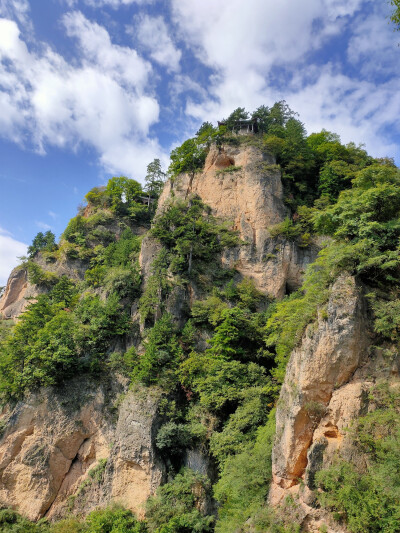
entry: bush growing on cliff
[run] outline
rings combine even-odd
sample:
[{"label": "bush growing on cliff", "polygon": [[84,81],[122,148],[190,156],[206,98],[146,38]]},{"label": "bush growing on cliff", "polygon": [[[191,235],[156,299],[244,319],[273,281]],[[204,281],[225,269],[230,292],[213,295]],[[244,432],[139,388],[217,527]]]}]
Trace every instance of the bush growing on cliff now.
[{"label": "bush growing on cliff", "polygon": [[258,429],[255,440],[248,443],[243,451],[226,459],[222,469],[220,479],[215,486],[214,492],[217,500],[220,504],[219,515],[215,530],[219,533],[224,533],[228,531],[241,531],[247,521],[263,507],[267,498],[271,476],[271,456],[275,426],[274,410],[270,412],[268,424]]},{"label": "bush growing on cliff", "polygon": [[146,517],[148,529],[150,533],[177,533],[187,531],[204,533],[213,531],[213,527],[215,519],[213,515],[207,515],[199,510],[206,507],[206,502],[209,497],[210,484],[206,477],[194,472],[190,468],[185,468],[170,482],[160,487],[155,496],[149,498],[146,505]]},{"label": "bush growing on cliff", "polygon": [[157,383],[168,389],[174,386],[176,382],[176,370],[183,357],[183,351],[178,341],[177,332],[171,315],[165,313],[156,323],[149,333],[145,343],[145,351],[143,355],[138,356],[137,363],[132,374],[133,381],[139,381],[147,385]]}]

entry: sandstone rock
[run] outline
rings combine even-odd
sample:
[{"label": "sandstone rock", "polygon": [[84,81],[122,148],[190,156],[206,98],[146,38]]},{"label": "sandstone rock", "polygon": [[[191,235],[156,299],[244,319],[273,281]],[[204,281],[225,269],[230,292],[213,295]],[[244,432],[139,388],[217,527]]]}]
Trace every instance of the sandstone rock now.
[{"label": "sandstone rock", "polygon": [[11,272],[3,295],[0,301],[0,318],[5,319],[14,319],[20,315],[24,310],[28,302],[27,298],[36,296],[38,292],[37,288],[28,282],[26,269],[17,267]]},{"label": "sandstone rock", "polygon": [[[328,319],[319,318],[318,323],[309,326],[299,347],[293,351],[288,365],[277,408],[277,430],[273,453],[273,469],[274,481],[271,491],[271,498],[277,499],[273,494],[277,486],[286,489],[298,484],[298,479],[304,476],[308,462],[307,454],[321,465],[322,448],[327,444],[323,439],[340,439],[340,432],[337,419],[326,423],[325,431],[314,435],[314,448],[309,452],[315,429],[326,414],[335,390],[346,384],[366,355],[368,343],[367,326],[363,299],[354,279],[348,276],[341,276],[333,286],[327,309]],[[310,483],[314,476],[316,463],[313,470],[309,472]]]},{"label": "sandstone rock", "polygon": [[[294,290],[301,285],[303,272],[306,266],[315,259],[318,250],[315,245],[303,250],[292,243],[270,238],[268,227],[283,221],[289,212],[283,203],[283,194],[280,169],[275,165],[275,159],[254,146],[233,146],[225,145],[219,150],[216,146],[212,146],[207,156],[204,171],[193,175],[181,174],[172,181],[167,181],[159,202],[159,212],[165,209],[172,196],[185,200],[191,195],[197,195],[212,209],[213,215],[230,223],[232,228],[238,232],[245,245],[226,251],[222,260],[228,268],[235,268],[240,274],[254,279],[259,289],[275,297],[281,297],[288,291]],[[224,168],[233,165],[240,168],[232,172],[223,172]]]},{"label": "sandstone rock", "polygon": [[[63,387],[56,389],[44,389],[21,402],[11,412],[2,414],[8,419],[5,432],[0,441],[0,505],[15,508],[29,518],[35,520],[43,516],[58,518],[70,510],[84,514],[101,505],[106,505],[112,501],[119,502],[136,512],[142,512],[142,504],[161,482],[164,470],[164,466],[156,455],[154,447],[154,434],[157,429],[157,409],[159,393],[128,392],[121,403],[117,421],[112,421],[110,408],[122,389],[117,383],[110,388],[107,384],[99,385],[86,378],[78,378]],[[89,475],[90,470],[100,465],[104,458],[107,462],[100,483]]]}]

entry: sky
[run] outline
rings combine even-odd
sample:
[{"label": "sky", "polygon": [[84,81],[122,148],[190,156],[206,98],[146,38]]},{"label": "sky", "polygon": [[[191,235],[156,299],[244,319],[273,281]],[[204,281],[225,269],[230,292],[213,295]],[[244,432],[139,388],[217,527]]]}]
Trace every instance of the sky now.
[{"label": "sky", "polygon": [[142,182],[149,163],[158,156],[166,170],[171,149],[196,132],[203,121],[217,122],[240,106],[252,111],[261,105],[271,106],[275,101],[285,100],[304,123],[308,133],[327,129],[340,134],[342,142],[364,143],[371,156],[392,157],[400,164],[400,89],[399,85],[400,35],[389,22],[390,7],[385,0],[117,0],[0,0],[0,285],[4,285],[12,267],[16,265],[37,232],[51,229],[58,237],[90,188],[106,183],[110,177],[124,175]]}]

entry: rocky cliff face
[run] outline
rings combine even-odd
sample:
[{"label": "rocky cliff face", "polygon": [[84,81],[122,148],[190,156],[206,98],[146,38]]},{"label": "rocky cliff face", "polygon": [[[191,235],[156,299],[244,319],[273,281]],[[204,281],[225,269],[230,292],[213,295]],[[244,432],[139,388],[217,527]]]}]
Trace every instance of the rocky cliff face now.
[{"label": "rocky cliff face", "polygon": [[[127,393],[125,385],[114,377],[114,382],[97,383],[80,377],[58,389],[46,389],[31,395],[13,408],[6,407],[1,418],[4,431],[0,440],[0,504],[18,509],[31,519],[61,517],[69,510],[86,513],[95,507],[115,501],[141,514],[143,504],[165,477],[165,468],[155,449],[155,435],[160,423],[157,413],[160,394],[150,389]],[[308,327],[300,344],[292,353],[277,408],[277,429],[273,455],[273,480],[269,500],[273,506],[279,506],[287,495],[293,495],[299,503],[304,529],[316,530],[330,518],[315,506],[315,472],[331,462],[336,450],[352,450],[345,428],[368,407],[368,391],[378,379],[399,382],[399,363],[389,364],[373,346],[363,290],[351,276],[341,276],[333,286],[326,310],[321,310],[318,321]],[[267,228],[284,220],[286,216],[280,173],[273,158],[252,145],[226,146],[210,148],[203,172],[181,175],[166,184],[159,203],[159,211],[164,210],[172,198],[185,199],[197,194],[211,208],[215,216],[228,222],[239,234],[244,244],[224,253],[223,262],[243,276],[253,278],[260,291],[278,299],[301,285],[304,269],[317,255],[317,247],[299,248],[294,244],[271,236]],[[24,309],[28,297],[37,295],[38,288],[30,284],[23,269],[15,269],[11,275],[4,295],[0,302],[0,312],[4,318],[16,318]],[[140,258],[142,273],[145,283],[161,245],[148,235],[143,240]],[[82,280],[84,271],[81,264],[62,262],[55,265],[41,265],[46,269]],[[187,454],[187,464],[197,463],[197,470],[208,470],[204,457],[192,451]],[[179,315],[186,296],[178,291],[173,294],[174,315]],[[137,302],[132,302],[132,318],[137,317]],[[331,531],[340,531],[339,526],[330,524]]]},{"label": "rocky cliff face", "polygon": [[14,409],[4,412],[1,419],[5,429],[0,442],[0,506],[15,508],[31,519],[35,520],[42,517],[57,518],[69,511],[86,513],[99,506],[104,506],[111,502],[117,502],[139,514],[143,514],[143,504],[159,485],[164,473],[164,466],[157,457],[154,445],[154,437],[158,427],[157,408],[160,395],[153,391],[124,393],[123,383],[96,383],[84,378],[78,378],[63,387],[55,389],[45,389],[17,404]]},{"label": "rocky cliff face", "polygon": [[362,289],[351,276],[342,276],[333,285],[326,311],[321,311],[317,322],[308,326],[301,343],[293,352],[289,361],[277,408],[276,423],[276,435],[272,458],[273,468],[273,480],[268,501],[274,506],[278,506],[291,494],[299,505],[301,521],[306,531],[319,531],[320,525],[329,524],[329,531],[342,531],[342,527],[331,521],[329,515],[316,504],[315,485],[315,475],[317,471],[330,465],[338,451],[350,458],[353,453],[351,437],[346,431],[354,420],[369,410],[368,393],[374,385],[383,381],[398,386],[400,382],[400,362],[398,358],[389,363],[382,355],[382,351],[374,348],[366,302]]},{"label": "rocky cliff face", "polygon": [[288,213],[283,201],[281,174],[272,156],[251,145],[232,146],[224,145],[219,149],[215,146],[210,148],[203,171],[192,175],[182,174],[172,181],[168,181],[159,202],[159,207],[161,211],[171,198],[187,199],[192,195],[197,195],[212,208],[214,216],[230,222],[233,229],[237,230],[245,244],[226,253],[223,259],[227,267],[234,268],[242,275],[253,279],[261,291],[275,297],[281,297],[288,291],[294,290],[301,285],[304,268],[316,258],[317,250],[314,246],[302,249],[291,243],[271,238],[268,228],[284,220]]},{"label": "rocky cliff face", "polygon": [[33,297],[37,295],[37,288],[28,282],[26,269],[16,268],[10,274],[3,296],[0,300],[0,316],[5,319],[13,319],[23,312],[28,302],[28,298]]}]

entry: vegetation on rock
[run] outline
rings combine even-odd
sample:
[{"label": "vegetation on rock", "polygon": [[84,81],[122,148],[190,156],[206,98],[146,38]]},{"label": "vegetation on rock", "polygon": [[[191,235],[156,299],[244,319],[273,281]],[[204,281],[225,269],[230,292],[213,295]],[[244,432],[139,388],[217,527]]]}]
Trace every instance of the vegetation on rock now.
[{"label": "vegetation on rock", "polygon": [[[282,100],[271,107],[261,106],[251,114],[239,107],[217,128],[205,122],[195,136],[172,152],[169,173],[172,179],[182,172],[193,174],[202,169],[210,143],[252,143],[275,155],[282,172],[288,216],[284,221],[269,230],[276,242],[294,241],[300,248],[309,246],[316,236],[323,242],[317,260],[307,268],[302,288],[276,302],[259,292],[252,280],[224,267],[220,256],[225,250],[243,245],[234,231],[215,217],[201,199],[192,195],[182,202],[173,197],[153,219],[155,204],[149,201],[159,196],[164,176],[158,159],[148,166],[145,191],[136,181],[123,177],[112,178],[105,187],[92,189],[86,196],[87,206],[69,223],[57,245],[51,233],[36,235],[25,266],[31,283],[40,286],[41,293],[31,302],[15,326],[0,329],[0,392],[2,403],[21,398],[25,392],[43,386],[54,386],[83,371],[97,376],[112,369],[135,383],[161,388],[164,394],[158,413],[160,422],[154,443],[168,468],[168,480],[147,503],[145,521],[137,521],[131,513],[117,507],[91,512],[85,520],[68,519],[53,525],[41,521],[34,526],[7,509],[0,512],[0,527],[5,531],[116,533],[134,532],[175,533],[194,531],[262,531],[293,533],[298,530],[294,502],[286,501],[288,519],[268,508],[266,502],[271,476],[271,453],[274,430],[274,410],[290,353],[301,341],[307,326],[323,315],[333,281],[343,273],[353,274],[368,295],[378,346],[398,345],[400,334],[400,172],[390,160],[376,160],[354,144],[343,145],[337,135],[326,131],[309,135],[295,113]],[[399,468],[399,427],[398,398],[387,392],[384,401],[378,393],[372,397],[376,407],[358,420],[352,429],[355,445],[368,458],[364,467],[339,459],[330,469],[317,473],[321,505],[331,510],[354,532],[399,531],[399,482],[394,474]],[[160,244],[144,287],[138,261],[142,239],[136,230],[138,225]],[[187,449],[202,452],[212,466],[216,480],[184,468]],[[236,120],[257,119],[259,134],[252,137],[234,135]],[[54,262],[75,261],[82,274],[73,279],[57,273]],[[219,504],[217,515],[211,501],[211,493]],[[238,167],[227,167],[226,172],[237,171]],[[103,476],[101,469],[92,476]]]}]

